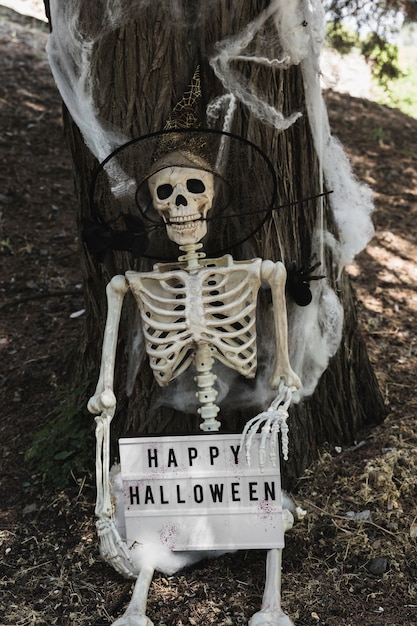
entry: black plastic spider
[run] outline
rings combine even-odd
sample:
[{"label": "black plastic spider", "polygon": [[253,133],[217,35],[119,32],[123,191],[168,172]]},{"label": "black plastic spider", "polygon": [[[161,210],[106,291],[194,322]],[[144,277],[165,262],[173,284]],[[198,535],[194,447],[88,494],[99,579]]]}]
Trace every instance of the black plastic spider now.
[{"label": "black plastic spider", "polygon": [[296,261],[292,261],[287,270],[287,277],[286,288],[288,293],[299,306],[307,306],[312,300],[312,295],[310,287],[310,282],[314,280],[320,280],[326,277],[323,275],[313,275],[314,271],[321,265],[320,261],[313,263],[316,256],[315,254],[308,259],[307,264],[298,267]]},{"label": "black plastic spider", "polygon": [[123,214],[118,217],[122,218],[126,227],[124,230],[114,230],[109,223],[84,219],[82,235],[89,251],[99,262],[103,262],[109,250],[127,251],[131,253],[134,258],[138,258],[145,253],[149,240],[143,221],[137,216],[127,214]]}]

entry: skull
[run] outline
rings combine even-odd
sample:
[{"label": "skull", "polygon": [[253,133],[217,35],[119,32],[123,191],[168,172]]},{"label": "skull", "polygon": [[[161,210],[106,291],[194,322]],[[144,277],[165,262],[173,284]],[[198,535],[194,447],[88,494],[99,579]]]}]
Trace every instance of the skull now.
[{"label": "skull", "polygon": [[[207,232],[206,216],[212,205],[214,193],[214,179],[213,174],[205,169],[210,167],[202,158],[190,154],[185,157],[179,153],[172,153],[157,163],[159,169],[147,180],[154,208],[162,217],[165,222],[169,239],[181,246],[200,242]],[[174,165],[175,161],[185,163],[185,166]],[[166,162],[167,166],[161,168]]]}]

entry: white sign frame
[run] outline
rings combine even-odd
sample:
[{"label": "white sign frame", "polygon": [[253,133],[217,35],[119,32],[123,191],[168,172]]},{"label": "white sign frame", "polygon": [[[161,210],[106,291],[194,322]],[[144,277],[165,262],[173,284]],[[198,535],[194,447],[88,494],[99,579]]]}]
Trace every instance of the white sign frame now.
[{"label": "white sign frame", "polygon": [[279,461],[274,467],[266,454],[263,469],[259,469],[259,454],[260,434],[253,437],[251,452],[251,466],[247,465],[244,455],[239,453],[240,435],[211,433],[199,435],[163,436],[124,438],[119,440],[127,544],[155,545],[155,541],[174,551],[205,550],[267,549],[284,547],[284,536]]}]

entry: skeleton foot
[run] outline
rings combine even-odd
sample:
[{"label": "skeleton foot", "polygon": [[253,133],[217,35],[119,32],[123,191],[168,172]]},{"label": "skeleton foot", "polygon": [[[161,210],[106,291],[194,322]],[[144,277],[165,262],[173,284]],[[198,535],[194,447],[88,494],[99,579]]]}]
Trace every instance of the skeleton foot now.
[{"label": "skeleton foot", "polygon": [[271,611],[265,610],[261,610],[252,616],[249,622],[249,626],[294,626],[292,620],[285,614],[279,610]]},{"label": "skeleton foot", "polygon": [[118,618],[115,622],[114,621],[112,626],[154,626],[152,621],[145,615],[141,614],[132,614],[134,613],[129,614],[125,613],[122,617]]}]

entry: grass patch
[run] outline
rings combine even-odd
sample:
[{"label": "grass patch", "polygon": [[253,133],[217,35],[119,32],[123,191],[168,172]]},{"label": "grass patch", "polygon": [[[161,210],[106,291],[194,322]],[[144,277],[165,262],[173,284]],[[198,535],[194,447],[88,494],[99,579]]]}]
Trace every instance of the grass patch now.
[{"label": "grass patch", "polygon": [[54,488],[63,489],[80,477],[91,471],[94,459],[92,453],[94,449],[94,434],[93,421],[86,418],[87,385],[80,388],[63,388],[56,400],[56,407],[47,415],[45,425],[34,434],[32,444],[26,453],[25,459],[40,482],[47,482]]}]

